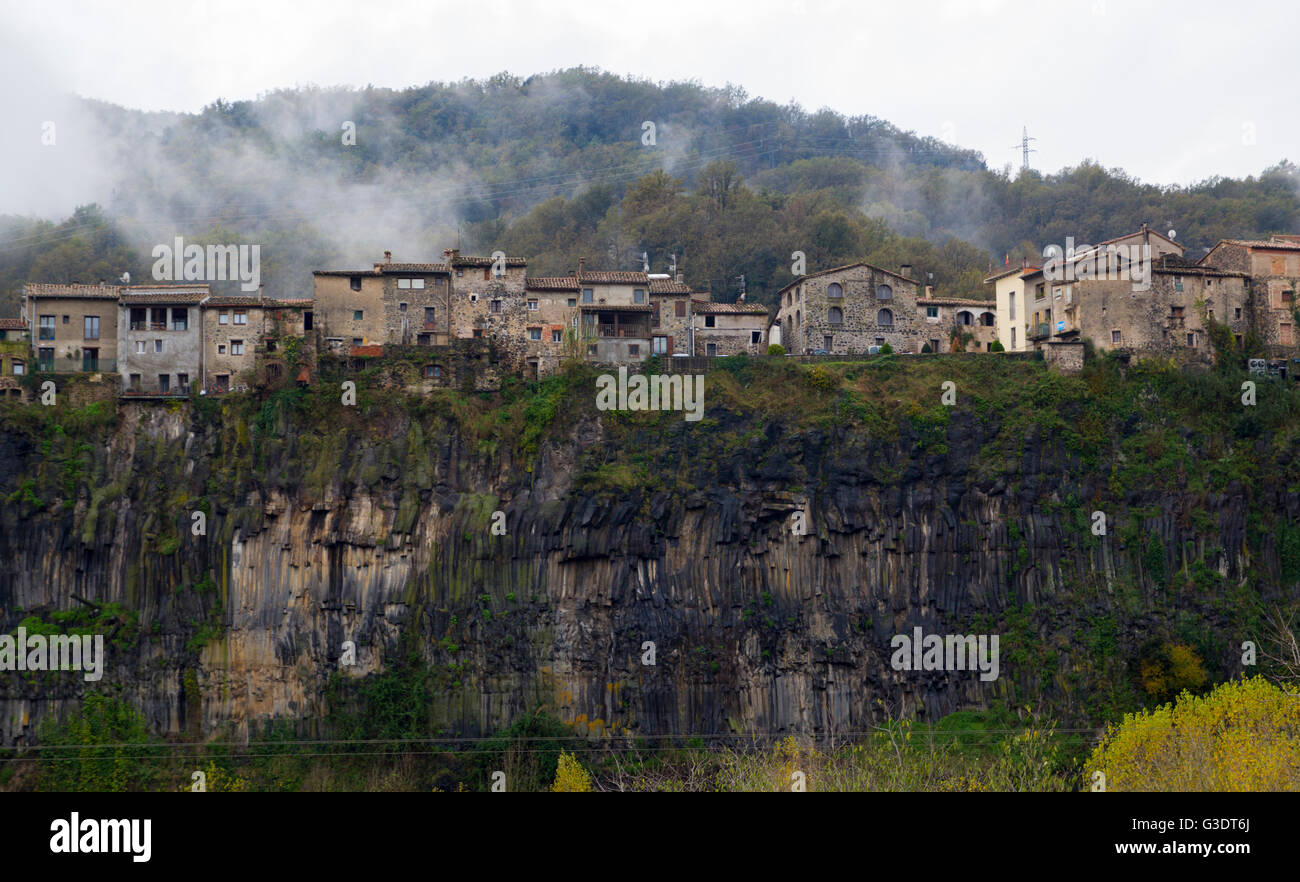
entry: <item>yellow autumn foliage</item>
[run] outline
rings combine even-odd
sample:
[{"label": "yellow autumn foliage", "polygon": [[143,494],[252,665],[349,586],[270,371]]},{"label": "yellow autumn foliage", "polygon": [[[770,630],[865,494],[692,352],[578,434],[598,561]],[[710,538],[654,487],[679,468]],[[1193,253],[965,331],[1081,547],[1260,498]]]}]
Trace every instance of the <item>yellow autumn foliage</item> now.
[{"label": "yellow autumn foliage", "polygon": [[1106,791],[1300,791],[1300,700],[1259,676],[1223,683],[1205,696],[1194,696],[1184,690],[1175,702],[1126,716],[1120,724],[1111,726],[1083,771],[1086,790],[1097,770],[1104,774]]},{"label": "yellow autumn foliage", "polygon": [[561,752],[558,761],[556,774],[552,787],[552,792],[591,792],[591,780],[589,775],[575,757],[567,752]]}]

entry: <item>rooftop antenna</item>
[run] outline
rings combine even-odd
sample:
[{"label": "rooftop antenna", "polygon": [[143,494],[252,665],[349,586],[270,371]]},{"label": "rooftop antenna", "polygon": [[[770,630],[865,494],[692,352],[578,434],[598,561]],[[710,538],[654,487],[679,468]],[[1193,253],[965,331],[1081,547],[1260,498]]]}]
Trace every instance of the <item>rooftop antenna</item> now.
[{"label": "rooftop antenna", "polygon": [[643,272],[649,273],[650,269],[647,251],[642,253]]},{"label": "rooftop antenna", "polygon": [[1026,171],[1030,169],[1029,158],[1030,152],[1037,152],[1036,148],[1031,148],[1028,142],[1038,140],[1035,138],[1027,135],[1027,127],[1022,127],[1022,139],[1020,145],[1013,145],[1013,149],[1017,147],[1022,150],[1022,171]]}]

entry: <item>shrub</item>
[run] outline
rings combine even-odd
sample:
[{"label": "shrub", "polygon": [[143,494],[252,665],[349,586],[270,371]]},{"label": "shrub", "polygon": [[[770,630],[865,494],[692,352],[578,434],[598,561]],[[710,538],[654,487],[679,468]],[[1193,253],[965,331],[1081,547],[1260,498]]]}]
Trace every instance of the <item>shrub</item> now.
[{"label": "shrub", "polygon": [[929,343],[924,343],[921,349],[921,353],[926,354],[932,353],[933,351]]},{"label": "shrub", "polygon": [[991,342],[988,351],[993,352],[1004,352],[1005,348],[999,340],[995,340]]},{"label": "shrub", "polygon": [[552,792],[591,792],[591,780],[589,775],[573,755],[566,752],[561,752],[558,761],[555,778],[552,788]]},{"label": "shrub", "polygon": [[1206,696],[1196,697],[1184,692],[1176,702],[1125,716],[1122,723],[1111,727],[1083,770],[1085,788],[1096,771],[1103,772],[1107,791],[1243,791],[1300,789],[1300,702],[1259,676],[1223,683]]},{"label": "shrub", "polygon": [[770,356],[784,356],[787,352],[782,344],[770,344],[766,353]]},{"label": "shrub", "polygon": [[892,346],[888,343],[884,343],[880,348],[880,354],[884,355],[893,354],[894,350]]}]

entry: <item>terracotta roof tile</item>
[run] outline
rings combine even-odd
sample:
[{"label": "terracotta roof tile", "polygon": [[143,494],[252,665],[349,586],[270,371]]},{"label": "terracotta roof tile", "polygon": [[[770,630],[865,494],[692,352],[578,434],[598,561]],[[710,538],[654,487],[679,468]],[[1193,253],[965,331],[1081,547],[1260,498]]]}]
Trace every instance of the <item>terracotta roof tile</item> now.
[{"label": "terracotta roof tile", "polygon": [[107,299],[116,299],[120,297],[123,290],[121,286],[74,284],[35,283],[29,283],[24,286],[25,293],[27,297],[48,298]]},{"label": "terracotta roof tile", "polygon": [[692,309],[699,314],[730,314],[765,315],[769,312],[769,308],[760,304],[738,303],[718,303],[692,300]]},{"label": "terracotta roof tile", "polygon": [[0,330],[26,330],[27,327],[23,318],[14,318],[0,317]]},{"label": "terracotta roof tile", "polygon": [[575,277],[569,276],[565,277],[530,277],[525,279],[525,289],[541,291],[547,290],[566,291],[577,291],[579,286]]},{"label": "terracotta roof tile", "polygon": [[649,289],[651,294],[689,294],[693,293],[690,287],[686,284],[669,279],[649,279]]},{"label": "terracotta roof tile", "polygon": [[605,284],[648,284],[650,280],[645,272],[621,271],[589,271],[583,270],[579,275],[579,281],[584,283]]}]

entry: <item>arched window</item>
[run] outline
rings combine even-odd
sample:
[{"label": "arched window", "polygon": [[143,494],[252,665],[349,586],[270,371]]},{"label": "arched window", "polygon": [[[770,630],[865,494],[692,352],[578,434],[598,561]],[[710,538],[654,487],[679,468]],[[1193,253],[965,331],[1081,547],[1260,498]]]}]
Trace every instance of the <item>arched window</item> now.
[{"label": "arched window", "polygon": [[796,309],[795,318],[795,323],[796,327],[801,326],[801,311]]},{"label": "arched window", "polygon": [[828,285],[826,295],[829,298],[843,298],[843,291],[840,284],[832,282]]},{"label": "arched window", "polygon": [[841,308],[837,307],[830,307],[828,311],[828,323],[838,325],[843,323],[843,314]]},{"label": "arched window", "polygon": [[972,314],[968,311],[963,310],[957,313],[957,323],[960,325],[967,326],[972,324]]},{"label": "arched window", "polygon": [[893,315],[891,310],[887,309],[881,309],[878,313],[877,320],[877,324],[883,326],[892,326],[893,322]]},{"label": "arched window", "polygon": [[891,300],[893,296],[892,288],[889,285],[883,284],[876,289],[876,295],[878,300]]},{"label": "arched window", "polygon": [[990,312],[983,312],[980,317],[980,325],[987,327],[992,327],[995,322],[994,314]]}]

